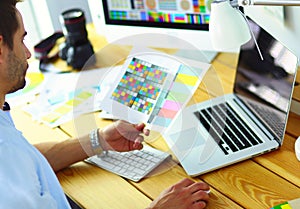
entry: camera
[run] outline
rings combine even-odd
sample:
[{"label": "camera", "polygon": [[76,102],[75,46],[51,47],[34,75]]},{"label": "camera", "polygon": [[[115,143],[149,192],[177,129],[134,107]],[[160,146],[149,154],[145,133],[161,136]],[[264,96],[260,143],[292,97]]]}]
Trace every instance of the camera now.
[{"label": "camera", "polygon": [[[95,56],[91,57],[94,53],[93,47],[88,39],[88,34],[86,28],[86,22],[84,12],[80,9],[71,9],[63,12],[60,17],[60,21],[62,25],[63,33],[65,37],[65,42],[60,45],[59,56],[62,59],[66,61],[68,65],[73,67],[75,69],[82,69],[82,68],[90,57],[94,59]],[[89,60],[89,64],[93,64],[96,60]]]}]

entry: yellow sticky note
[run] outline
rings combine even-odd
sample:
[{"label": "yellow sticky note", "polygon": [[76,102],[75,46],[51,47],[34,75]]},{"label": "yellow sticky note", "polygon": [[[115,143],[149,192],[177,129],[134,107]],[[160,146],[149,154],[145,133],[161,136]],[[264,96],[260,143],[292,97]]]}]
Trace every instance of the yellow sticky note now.
[{"label": "yellow sticky note", "polygon": [[184,74],[178,74],[175,80],[175,82],[177,82],[192,86],[195,86],[198,80],[199,79],[195,76],[188,75]]}]

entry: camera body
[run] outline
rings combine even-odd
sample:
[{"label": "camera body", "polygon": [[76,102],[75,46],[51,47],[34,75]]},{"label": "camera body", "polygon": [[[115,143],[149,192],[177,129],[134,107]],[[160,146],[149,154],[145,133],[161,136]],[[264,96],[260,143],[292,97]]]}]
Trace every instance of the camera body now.
[{"label": "camera body", "polygon": [[[66,60],[67,64],[75,69],[80,69],[84,66],[87,61],[94,53],[93,47],[88,39],[88,34],[86,28],[86,22],[84,12],[80,9],[72,9],[65,11],[61,14],[60,19],[62,25],[63,31],[66,41],[60,45],[59,56],[61,59]],[[89,64],[95,63],[95,60],[91,62],[89,59]]]}]

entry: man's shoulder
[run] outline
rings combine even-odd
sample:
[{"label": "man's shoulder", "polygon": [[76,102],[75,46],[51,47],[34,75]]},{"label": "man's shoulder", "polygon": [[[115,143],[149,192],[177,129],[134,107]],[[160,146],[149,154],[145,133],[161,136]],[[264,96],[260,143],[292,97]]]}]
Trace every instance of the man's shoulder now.
[{"label": "man's shoulder", "polygon": [[9,141],[13,141],[13,139],[18,138],[19,138],[21,134],[19,130],[18,131],[12,122],[9,118],[9,116],[5,116],[5,112],[3,115],[3,111],[0,111],[0,131],[1,129],[0,136],[0,143],[4,143],[3,142],[8,140]]},{"label": "man's shoulder", "polygon": [[0,110],[0,126],[11,126],[13,125],[11,117],[9,111],[6,111]]}]

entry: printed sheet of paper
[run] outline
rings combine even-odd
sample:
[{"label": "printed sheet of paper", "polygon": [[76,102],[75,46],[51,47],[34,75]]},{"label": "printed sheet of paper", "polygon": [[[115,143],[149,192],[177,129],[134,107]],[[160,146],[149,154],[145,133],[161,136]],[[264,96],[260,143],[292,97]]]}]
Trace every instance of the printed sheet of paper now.
[{"label": "printed sheet of paper", "polygon": [[134,123],[148,121],[148,120],[156,105],[164,89],[168,89],[175,77],[179,64],[179,63],[169,60],[167,66],[163,65],[162,55],[154,54],[146,54],[142,55],[129,56],[122,68],[121,72],[116,77],[116,81],[107,92],[107,93],[103,100],[101,105],[102,109],[113,114],[115,116],[121,119],[127,120]]},{"label": "printed sheet of paper", "polygon": [[171,86],[160,99],[159,105],[156,106],[155,110],[150,118],[149,122],[154,130],[162,131],[163,129],[167,128],[172,121],[178,114],[179,111],[186,106],[195,92],[199,85],[201,81],[203,76],[208,68],[205,64],[201,69],[199,65],[198,68],[192,68],[185,65],[180,65],[176,77],[173,82]]},{"label": "printed sheet of paper", "polygon": [[190,99],[198,87],[201,81],[203,76],[209,68],[209,64],[172,56],[156,51],[149,49],[134,48],[123,65],[121,71],[116,72],[112,70],[115,75],[115,79],[109,88],[105,92],[105,96],[101,103],[101,109],[113,115],[113,117],[126,120],[135,123],[144,122],[148,124],[152,130],[161,131],[169,125],[174,117],[176,117],[178,111],[184,107]]}]

